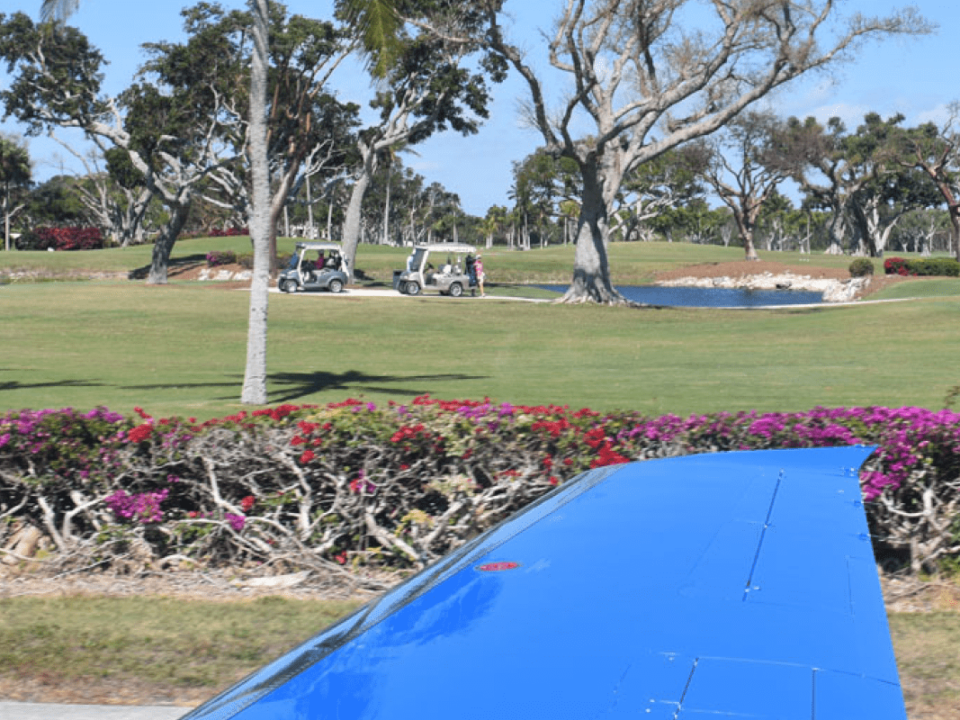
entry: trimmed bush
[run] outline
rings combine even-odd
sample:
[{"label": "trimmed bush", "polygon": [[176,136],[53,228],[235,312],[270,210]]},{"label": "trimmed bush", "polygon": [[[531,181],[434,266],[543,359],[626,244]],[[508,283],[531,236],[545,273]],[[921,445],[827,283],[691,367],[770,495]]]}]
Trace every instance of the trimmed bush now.
[{"label": "trimmed bush", "polygon": [[215,267],[225,265],[233,264],[237,262],[237,255],[232,251],[212,251],[206,254],[206,263],[208,267]]},{"label": "trimmed bush", "polygon": [[868,276],[872,276],[874,273],[874,265],[869,259],[863,258],[857,258],[849,265],[849,272],[852,277],[856,278]]},{"label": "trimmed bush", "polygon": [[913,260],[909,262],[909,268],[914,275],[923,276],[956,277],[960,275],[960,264],[957,260],[949,258],[925,258],[927,259]]},{"label": "trimmed bush", "polygon": [[245,269],[252,269],[253,265],[253,253],[247,253],[238,254],[232,251],[212,251],[206,254],[206,263],[208,267],[214,267],[233,264],[238,264]]},{"label": "trimmed bush", "polygon": [[911,274],[908,267],[909,261],[903,258],[897,257],[893,257],[885,260],[884,265],[885,274],[889,275],[894,274],[905,276]]},{"label": "trimmed bush", "polygon": [[885,274],[897,274],[903,276],[927,276],[956,277],[960,276],[960,262],[951,258],[929,258],[912,260],[897,257],[887,259],[884,264]]}]

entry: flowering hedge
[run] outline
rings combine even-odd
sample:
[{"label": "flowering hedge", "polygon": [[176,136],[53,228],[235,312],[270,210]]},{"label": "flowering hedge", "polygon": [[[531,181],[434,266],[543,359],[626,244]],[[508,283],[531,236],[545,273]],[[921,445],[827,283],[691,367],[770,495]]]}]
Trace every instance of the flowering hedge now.
[{"label": "flowering hedge", "polygon": [[252,253],[244,253],[238,254],[232,251],[212,251],[206,254],[206,266],[213,267],[232,264],[238,264],[247,269],[252,269],[253,259]]},{"label": "flowering hedge", "polygon": [[61,251],[103,249],[104,245],[104,239],[99,228],[91,227],[38,227],[31,231],[23,234],[17,241],[17,247],[21,250],[45,250],[52,249]]},{"label": "flowering hedge", "polygon": [[586,469],[640,459],[729,450],[875,444],[879,447],[863,467],[861,481],[878,556],[915,572],[934,571],[960,554],[960,414],[916,408],[817,408],[805,413],[750,413],[647,417],[634,413],[603,414],[554,406],[530,407],[485,401],[441,401],[424,396],[406,404],[381,407],[355,400],[321,406],[285,406],[204,422],[178,418],[156,420],[141,410],[130,418],[100,408],[84,414],[71,410],[16,411],[0,416],[0,554],[7,565],[38,562],[38,550],[51,569],[100,565],[133,572],[148,567],[266,564],[274,571],[334,565],[419,568]]},{"label": "flowering hedge", "polygon": [[236,253],[232,251],[212,251],[207,253],[206,258],[206,263],[208,267],[213,267],[236,263]]}]

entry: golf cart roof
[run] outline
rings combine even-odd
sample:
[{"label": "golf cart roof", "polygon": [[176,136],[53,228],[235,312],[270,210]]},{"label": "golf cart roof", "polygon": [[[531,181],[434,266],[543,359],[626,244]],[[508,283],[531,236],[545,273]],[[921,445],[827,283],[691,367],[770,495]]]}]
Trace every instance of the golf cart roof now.
[{"label": "golf cart roof", "polygon": [[476,253],[476,246],[463,243],[430,243],[432,244],[415,245],[414,250],[424,249],[433,252],[471,253]]},{"label": "golf cart roof", "polygon": [[335,250],[340,251],[342,246],[338,243],[330,242],[296,242],[296,250],[314,250],[318,251],[323,250]]}]

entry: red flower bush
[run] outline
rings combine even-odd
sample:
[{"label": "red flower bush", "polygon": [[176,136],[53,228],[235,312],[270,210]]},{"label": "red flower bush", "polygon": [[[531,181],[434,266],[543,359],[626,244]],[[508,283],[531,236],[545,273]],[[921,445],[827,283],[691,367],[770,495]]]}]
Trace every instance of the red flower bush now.
[{"label": "red flower bush", "polygon": [[39,227],[21,237],[17,245],[18,249],[25,250],[46,250],[51,249],[61,251],[103,249],[104,241],[100,228],[90,227]]},{"label": "red flower bush", "polygon": [[420,567],[586,470],[635,460],[729,450],[873,444],[879,447],[860,473],[872,534],[885,540],[879,551],[895,550],[914,572],[936,571],[942,561],[956,562],[957,510],[960,506],[960,414],[919,408],[818,408],[802,413],[735,413],[650,417],[628,412],[606,414],[557,406],[520,406],[489,401],[437,401],[424,395],[407,405],[392,403],[383,408],[354,399],[322,406],[280,406],[203,422],[176,418],[154,419],[140,408],[130,419],[101,409],[83,415],[70,410],[18,411],[0,415],[0,496],[12,510],[0,528],[0,545],[25,522],[47,533],[62,562],[110,564],[110,557],[125,558],[133,538],[146,563],[174,555],[212,566],[252,562],[309,567],[349,556],[351,566]]}]

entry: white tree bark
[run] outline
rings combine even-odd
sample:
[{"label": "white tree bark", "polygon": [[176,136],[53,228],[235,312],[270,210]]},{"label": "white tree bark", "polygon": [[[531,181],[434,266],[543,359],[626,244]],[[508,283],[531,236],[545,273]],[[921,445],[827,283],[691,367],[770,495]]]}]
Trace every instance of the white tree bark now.
[{"label": "white tree bark", "polygon": [[268,0],[250,0],[254,15],[254,50],[252,59],[248,140],[248,154],[251,166],[252,188],[252,199],[249,225],[254,253],[254,264],[250,295],[246,365],[241,398],[241,403],[260,405],[267,403],[267,334],[270,268],[270,226],[271,206],[269,169],[267,147],[267,118],[268,18]]},{"label": "white tree bark", "polygon": [[[623,302],[612,289],[606,252],[608,222],[623,177],[641,164],[685,142],[712,133],[775,88],[804,73],[822,67],[850,51],[860,39],[871,35],[928,33],[930,27],[911,10],[889,18],[854,17],[846,27],[830,27],[836,11],[832,0],[729,0],[704,3],[693,0],[565,0],[548,47],[551,67],[569,78],[567,95],[551,108],[547,94],[555,83],[534,69],[521,48],[504,37],[497,3],[488,4],[488,41],[525,80],[530,93],[526,119],[541,133],[548,151],[575,160],[584,176],[580,223],[572,284],[564,299],[570,301]],[[680,13],[706,19],[701,27],[680,27]],[[588,137],[582,128],[585,118],[593,124]]]}]

